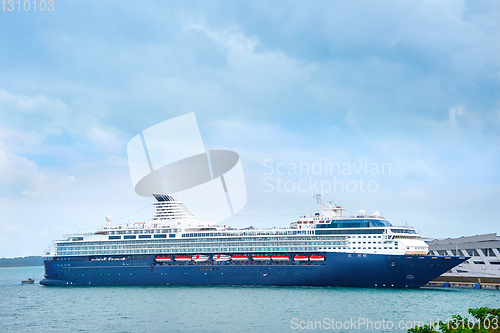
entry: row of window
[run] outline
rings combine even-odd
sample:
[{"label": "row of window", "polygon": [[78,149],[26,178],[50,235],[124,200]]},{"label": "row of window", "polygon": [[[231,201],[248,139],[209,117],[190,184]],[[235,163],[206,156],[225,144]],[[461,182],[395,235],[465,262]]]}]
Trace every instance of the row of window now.
[{"label": "row of window", "polygon": [[[140,234],[138,237],[140,239],[150,239],[152,238],[151,236],[156,239],[168,238],[166,234],[153,234],[155,235],[147,234]],[[137,237],[137,235],[125,235],[124,234],[123,239],[137,239]],[[122,236],[108,236],[108,239],[111,240],[116,240],[121,239]],[[171,238],[175,238],[175,234],[170,234],[169,237]]]},{"label": "row of window", "polygon": [[183,244],[175,246],[162,244],[151,244],[129,245],[114,245],[108,246],[100,245],[88,246],[60,247],[56,248],[58,252],[61,251],[71,251],[94,250],[123,249],[160,249],[164,248],[169,249],[175,249],[181,251],[190,248],[211,248],[224,246],[230,248],[241,249],[248,248],[251,250],[255,248],[266,247],[278,248],[279,247],[288,247],[292,246],[299,247],[311,245],[326,245],[335,246],[346,245],[346,242],[324,241],[318,241],[314,242],[292,242],[270,243],[242,243],[234,244],[236,243],[216,244]]},{"label": "row of window", "polygon": [[297,241],[307,241],[330,240],[344,240],[349,237],[343,236],[329,236],[317,237],[313,236],[305,237],[296,236],[294,237],[263,237],[217,238],[182,239],[156,240],[150,239],[146,240],[128,241],[121,241],[117,240],[107,241],[98,241],[74,243],[70,242],[58,242],[57,247],[72,246],[106,245],[121,245],[151,243],[163,244],[166,246],[169,244],[175,244],[208,243],[212,244],[217,243],[225,243],[238,244],[244,242],[250,242],[254,243],[259,242],[274,242]]},{"label": "row of window", "polygon": [[[150,254],[159,253],[177,253],[181,252],[192,253],[221,253],[236,252],[240,253],[255,252],[280,252],[301,251],[301,252],[317,250],[346,250],[350,248],[343,246],[333,246],[328,247],[256,247],[250,248],[246,247],[236,248],[203,248],[181,249],[170,249],[166,248],[150,249],[143,249],[145,248],[135,249],[128,248],[97,250],[98,249],[88,250],[59,251],[55,254],[59,256],[64,255],[105,255],[124,254],[145,253],[143,254],[152,253]],[[381,249],[390,250],[398,248],[391,245],[384,247],[368,247],[364,244],[362,245],[366,247],[352,247],[353,250],[360,249],[378,249],[383,250]]]},{"label": "row of window", "polygon": [[347,220],[333,220],[328,224],[318,224],[315,228],[363,228],[384,227],[388,227],[392,226],[390,222],[385,220],[369,219],[351,219]]},{"label": "row of window", "polygon": [[[113,260],[145,260],[152,259],[152,256],[148,255],[131,255],[121,258],[113,258]],[[69,258],[65,257],[55,257],[51,260],[59,261],[74,260],[88,261],[88,257],[73,257]],[[84,264],[84,265],[89,266],[90,264],[86,263],[88,264]]]},{"label": "row of window", "polygon": [[315,233],[316,235],[331,234],[382,234],[384,233],[384,229],[368,229],[348,230],[333,230],[329,229],[327,230],[316,230]]},{"label": "row of window", "polygon": [[268,242],[270,241],[244,242],[234,242],[214,243],[187,243],[189,242],[175,244],[167,243],[159,243],[141,242],[137,241],[123,244],[118,242],[94,242],[91,244],[82,244],[76,243],[72,246],[56,247],[60,249],[72,250],[77,249],[101,249],[134,248],[175,248],[198,247],[218,247],[222,246],[235,247],[275,246],[289,246],[320,245],[339,245],[347,244],[347,241],[331,240],[327,240],[326,238],[314,241],[310,240],[306,241],[299,241],[295,240],[291,241]]},{"label": "row of window", "polygon": [[415,234],[417,233],[413,230],[405,229],[391,229],[391,232],[396,233],[414,234]]},{"label": "row of window", "polygon": [[123,230],[118,230],[116,229],[114,230],[106,232],[110,235],[114,235],[135,234],[166,234],[176,232],[178,232],[178,229],[157,229],[153,230],[149,229],[137,229],[129,230],[127,229]]},{"label": "row of window", "polygon": [[[379,249],[384,249],[388,250],[386,249],[392,250],[393,248],[393,247],[373,247],[374,250]],[[354,247],[351,249],[372,249],[372,247]],[[394,249],[398,249],[396,248],[394,248]]]},{"label": "row of window", "polygon": [[185,233],[180,236],[184,238],[190,237],[194,238],[205,237],[216,237],[221,236],[225,237],[238,236],[256,236],[279,235],[304,235],[313,234],[313,231],[309,230],[297,230],[277,231],[279,230],[273,231],[265,231],[260,230],[256,231],[232,232],[209,232],[203,233]]},{"label": "row of window", "polygon": [[[284,247],[280,248],[262,247],[257,247],[255,248],[203,248],[183,249],[182,252],[191,253],[219,253],[236,252],[240,253],[255,252],[291,252],[293,251],[298,252],[317,251],[319,247]],[[179,253],[179,249],[141,249],[137,250],[127,249],[110,250],[72,251],[57,251],[55,256],[72,255],[104,255],[127,254],[138,254],[173,253]]]},{"label": "row of window", "polygon": [[[315,237],[316,236],[304,237],[296,236],[294,237],[259,237],[254,238],[250,237],[235,239],[228,238],[184,239],[160,240],[147,239],[143,240],[122,241],[118,240],[108,241],[78,242],[79,243],[64,242],[58,243],[56,249],[57,255],[121,254],[142,253],[176,253],[184,251],[192,253],[195,252],[208,252],[212,253],[223,252],[236,252],[271,251],[275,252],[292,251],[305,251],[316,249],[307,246],[326,246],[319,249],[347,249],[348,242],[346,241],[350,236],[329,236]],[[353,238],[383,238],[379,235],[365,236],[351,236]],[[319,231],[337,231],[335,230],[316,230]],[[207,243],[199,243],[201,239]]]},{"label": "row of window", "polygon": [[[247,231],[225,232],[214,232],[216,231],[207,232],[185,233],[180,236],[184,238],[191,237],[219,237],[221,236],[226,237],[243,236],[276,235],[306,235],[314,233],[310,230],[271,230],[269,231],[258,230],[254,231]],[[171,233],[177,231],[177,229],[158,229],[154,230],[148,229],[140,230],[142,229],[134,229],[130,230],[117,230],[109,231],[109,235],[148,234],[160,234]],[[169,237],[175,237],[174,235]]]},{"label": "row of window", "polygon": [[[121,246],[119,245],[111,246],[89,246],[73,247],[57,248],[57,252],[64,251],[107,250],[114,249],[172,249],[180,251],[191,248],[213,248],[214,246],[210,244],[184,244],[181,246],[168,246],[156,244],[144,244],[140,245]],[[298,242],[289,242],[284,244],[274,243],[250,244],[220,244],[216,246],[223,246],[240,250],[249,248],[251,250],[257,247],[270,247],[275,248],[284,247],[299,247],[313,245],[347,246],[347,242],[306,242],[302,243]]]}]

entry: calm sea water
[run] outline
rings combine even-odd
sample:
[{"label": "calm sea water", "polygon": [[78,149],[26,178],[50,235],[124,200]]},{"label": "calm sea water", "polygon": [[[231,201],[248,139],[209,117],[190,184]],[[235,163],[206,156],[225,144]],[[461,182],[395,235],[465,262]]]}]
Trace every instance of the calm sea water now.
[{"label": "calm sea water", "polygon": [[[500,308],[500,291],[490,290],[425,289],[410,290],[396,289],[340,288],[309,287],[199,286],[192,287],[174,286],[70,287],[45,287],[38,284],[43,275],[43,267],[26,267],[22,268],[0,268],[0,332],[220,332],[288,332],[307,331],[366,332],[404,332],[397,325],[409,325],[415,321],[446,320],[456,313],[466,315],[468,308],[482,306]],[[21,280],[32,277],[38,282],[34,285],[21,285]],[[373,328],[358,324],[364,320],[373,321]],[[337,321],[342,322],[342,328],[331,330],[332,320],[335,328]],[[316,322],[316,330],[306,328],[317,321],[321,322],[321,328]],[[393,329],[388,329],[389,321],[394,325]],[[379,330],[376,325],[383,325]]]}]

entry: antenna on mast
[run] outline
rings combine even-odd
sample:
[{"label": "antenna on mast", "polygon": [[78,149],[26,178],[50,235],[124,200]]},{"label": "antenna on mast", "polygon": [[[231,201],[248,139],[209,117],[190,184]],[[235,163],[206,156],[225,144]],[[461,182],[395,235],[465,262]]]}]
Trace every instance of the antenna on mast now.
[{"label": "antenna on mast", "polygon": [[312,197],[316,199],[318,204],[326,205],[326,204],[321,198],[321,194],[316,194]]},{"label": "antenna on mast", "polygon": [[340,206],[334,205],[329,204],[324,202],[321,198],[321,194],[316,194],[312,197],[317,200],[317,203],[322,205],[321,211],[325,216],[332,217],[340,217],[341,215],[342,210],[344,210],[344,208]]}]

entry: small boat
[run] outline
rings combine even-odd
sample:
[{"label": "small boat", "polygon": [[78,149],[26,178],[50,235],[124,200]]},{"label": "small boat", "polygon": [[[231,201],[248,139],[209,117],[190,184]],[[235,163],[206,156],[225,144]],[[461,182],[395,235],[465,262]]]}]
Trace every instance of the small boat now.
[{"label": "small boat", "polygon": [[223,261],[229,261],[231,258],[231,256],[227,255],[214,255],[213,258],[213,260],[218,262]]},{"label": "small boat", "polygon": [[270,258],[274,261],[287,261],[289,260],[289,256],[285,255],[274,255]]},{"label": "small boat", "polygon": [[208,261],[209,257],[208,255],[195,255],[191,257],[194,262],[203,262]]},{"label": "small boat", "polygon": [[163,262],[168,262],[172,261],[172,257],[162,256],[158,256],[157,258],[156,256],[156,261]]},{"label": "small boat", "polygon": [[236,261],[246,261],[250,258],[248,256],[242,255],[233,255],[231,258],[231,260]]},{"label": "small boat", "polygon": [[268,261],[272,258],[270,256],[266,255],[255,255],[251,258],[255,261]]},{"label": "small boat", "polygon": [[23,284],[34,284],[34,282],[35,282],[33,278],[28,278],[27,280],[23,280],[22,283]]},{"label": "small boat", "polygon": [[296,255],[295,257],[294,255],[294,260],[297,261],[308,261],[309,259],[309,257],[308,256],[300,255]]},{"label": "small boat", "polygon": [[184,262],[191,261],[192,259],[192,257],[190,256],[176,256],[175,259],[175,261],[180,261]]},{"label": "small boat", "polygon": [[324,261],[325,259],[325,257],[320,255],[311,255],[310,258],[311,261]]}]

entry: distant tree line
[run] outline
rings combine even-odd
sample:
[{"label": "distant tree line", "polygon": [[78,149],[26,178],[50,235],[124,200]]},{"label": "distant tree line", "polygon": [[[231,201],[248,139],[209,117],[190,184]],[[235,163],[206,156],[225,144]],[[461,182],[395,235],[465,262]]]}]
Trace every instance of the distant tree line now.
[{"label": "distant tree line", "polygon": [[40,256],[27,256],[27,257],[5,258],[0,258],[0,267],[17,267],[38,266],[43,266],[43,263],[44,259]]}]

